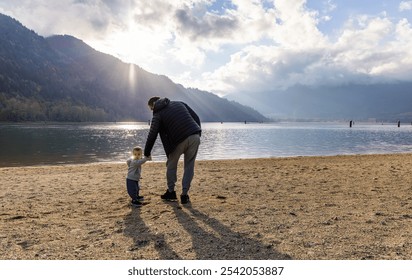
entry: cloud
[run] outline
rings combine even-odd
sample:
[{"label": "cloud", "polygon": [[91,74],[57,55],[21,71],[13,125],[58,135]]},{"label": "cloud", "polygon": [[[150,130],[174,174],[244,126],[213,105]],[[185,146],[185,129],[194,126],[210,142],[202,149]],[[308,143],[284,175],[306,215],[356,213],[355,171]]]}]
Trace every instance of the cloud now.
[{"label": "cloud", "polygon": [[327,13],[336,10],[337,6],[333,1],[334,0],[326,0],[328,1],[324,1],[325,8],[324,8],[323,12]]},{"label": "cloud", "polygon": [[123,26],[120,15],[122,11],[116,9],[115,1],[83,0],[66,0],[56,1],[38,0],[36,1],[24,0],[18,1],[10,1],[2,8],[3,12],[14,17],[30,28],[33,29],[42,36],[47,36],[55,34],[70,34],[82,38],[104,36],[110,29],[112,25]]},{"label": "cloud", "polygon": [[161,0],[154,0],[152,1],[135,1],[134,7],[132,8],[130,12],[135,22],[134,23],[138,25],[147,27],[156,30],[160,27],[168,29],[170,21],[170,19],[173,15],[175,8],[172,3],[176,3],[176,1],[171,3]]},{"label": "cloud", "polygon": [[306,74],[308,67],[316,65],[319,60],[323,58],[321,51],[314,50],[311,52],[307,51],[303,52],[302,51],[272,46],[250,46],[231,56],[230,62],[213,73],[209,73],[207,77],[212,86],[214,80],[219,80],[223,83],[217,84],[222,88],[214,89],[219,92],[227,92],[236,91],[240,89],[247,89],[251,91],[269,91],[288,87],[309,78]]},{"label": "cloud", "polygon": [[[265,7],[260,1],[240,0],[233,0],[230,5],[224,5],[218,10],[213,8],[214,1],[201,1],[187,5],[181,5],[180,8],[176,7],[173,18],[173,24],[176,28],[172,31],[177,38],[176,43],[183,42],[189,42],[195,47],[202,51],[218,51],[226,45],[239,45],[257,41],[267,36],[268,32],[273,28],[275,24],[273,20],[274,16],[273,11],[270,7]],[[220,3],[224,1],[217,1]]]},{"label": "cloud", "polygon": [[[322,85],[340,85],[350,83],[378,83],[391,80],[410,80],[412,72],[412,31],[410,23],[404,18],[396,24],[388,18],[382,17],[357,16],[349,20],[336,41],[332,42],[316,32],[309,34],[304,30],[316,30],[316,20],[308,18],[301,22],[308,25],[298,29],[299,36],[295,34],[290,35],[283,33],[279,45],[265,46],[249,46],[231,56],[230,62],[213,72],[207,73],[205,77],[211,90],[221,93],[234,93],[244,90],[251,91],[270,91],[284,89],[299,84],[311,86]],[[306,44],[290,45],[300,36]],[[289,30],[288,22],[279,23],[281,29]],[[291,10],[289,5],[286,10],[306,13],[297,6]],[[319,43],[311,43],[315,38],[319,39]],[[306,18],[303,13],[300,18]]]},{"label": "cloud", "polygon": [[273,35],[272,39],[284,47],[293,48],[305,48],[306,46],[315,47],[319,46],[325,43],[325,36],[318,30],[317,25],[319,21],[318,16],[318,12],[308,10],[306,7],[306,0],[277,0],[275,3],[277,24],[272,33]]},{"label": "cloud", "polygon": [[239,21],[235,17],[223,16],[224,17],[214,14],[210,13],[206,13],[201,19],[196,17],[187,9],[180,9],[176,11],[176,17],[177,21],[178,29],[181,33],[186,35],[190,39],[195,41],[213,39],[219,39],[223,38],[232,37],[232,33],[237,30],[239,25]]},{"label": "cloud", "polygon": [[[62,0],[58,1],[40,0],[0,0],[0,12],[13,16],[29,28],[44,36],[55,34],[69,34],[77,37],[101,51],[115,55],[127,62],[133,62],[151,72],[168,75],[174,80],[188,86],[196,87],[223,94],[237,92],[247,89],[251,91],[267,91],[286,88],[297,84],[314,85],[322,84],[335,85],[350,83],[367,83],[389,80],[410,80],[412,76],[412,28],[408,19],[396,19],[393,14],[383,13],[371,15],[351,13],[339,14],[341,9],[337,0],[326,0],[316,3],[316,9],[310,9],[306,0],[159,0]],[[412,1],[403,1],[395,5],[401,13],[412,9]],[[338,15],[350,15],[342,25],[330,28]],[[326,34],[318,28],[321,24],[324,28],[326,23],[333,34]]]},{"label": "cloud", "polygon": [[[156,49],[156,64],[168,63],[169,71],[171,71],[171,63],[175,63],[172,72],[176,72],[176,66],[198,68],[205,64],[209,54],[226,52],[227,46],[241,46],[248,43],[257,42],[263,38],[267,38],[276,23],[272,20],[275,16],[272,6],[264,7],[260,1],[240,0],[234,0],[231,5],[223,5],[219,10],[213,9],[214,1],[206,0],[175,1],[155,0],[153,1],[137,1],[130,14],[134,24],[129,24],[129,36],[139,37],[143,41],[152,41],[152,54]],[[145,42],[138,43],[138,41],[130,40],[135,50],[150,51],[147,47],[143,49]],[[145,66],[145,62],[149,64],[155,61],[148,57],[143,61],[136,53],[134,56],[141,66]],[[121,42],[125,39],[113,38],[111,42]],[[108,37],[117,37],[113,33]]]},{"label": "cloud", "polygon": [[412,10],[412,1],[402,1],[399,6],[399,11],[403,12],[404,11]]}]

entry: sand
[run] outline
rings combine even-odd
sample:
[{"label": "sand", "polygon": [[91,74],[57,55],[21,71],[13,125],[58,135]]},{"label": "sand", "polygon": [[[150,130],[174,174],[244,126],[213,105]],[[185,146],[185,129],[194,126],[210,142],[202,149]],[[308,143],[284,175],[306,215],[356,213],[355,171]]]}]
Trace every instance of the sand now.
[{"label": "sand", "polygon": [[126,163],[0,168],[0,259],[26,260],[131,259],[282,259],[311,260],[412,259],[412,154],[370,155],[203,161],[196,162],[196,173],[190,194],[192,203],[185,207],[178,202],[163,202],[159,197],[165,190],[165,162],[148,162],[143,166],[141,186],[146,203],[142,208],[132,208],[125,187]]}]

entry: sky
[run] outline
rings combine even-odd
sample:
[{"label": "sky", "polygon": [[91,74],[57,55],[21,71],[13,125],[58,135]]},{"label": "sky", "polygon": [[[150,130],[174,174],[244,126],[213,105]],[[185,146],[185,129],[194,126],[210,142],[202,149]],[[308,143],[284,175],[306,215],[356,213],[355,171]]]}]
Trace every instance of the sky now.
[{"label": "sky", "polygon": [[286,89],[298,84],[310,86],[336,86],[353,83],[377,83],[412,80],[412,1],[378,0],[166,0],[0,0],[0,13],[11,16],[36,33],[45,37],[56,34],[67,34],[77,37],[97,50],[118,57],[124,62],[136,64],[149,72],[165,75],[184,86],[210,91],[221,96],[243,92],[269,91]]}]

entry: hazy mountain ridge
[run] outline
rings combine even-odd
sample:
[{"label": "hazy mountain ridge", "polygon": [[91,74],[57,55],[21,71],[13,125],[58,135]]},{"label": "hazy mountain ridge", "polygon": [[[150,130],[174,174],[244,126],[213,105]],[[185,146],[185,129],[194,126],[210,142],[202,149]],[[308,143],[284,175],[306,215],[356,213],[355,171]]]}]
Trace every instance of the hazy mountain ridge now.
[{"label": "hazy mountain ridge", "polygon": [[147,100],[152,96],[168,97],[173,100],[180,100],[189,104],[199,115],[202,121],[263,121],[268,120],[253,109],[217,96],[211,93],[194,89],[187,89],[180,85],[174,83],[166,76],[152,74],[136,65],[125,63],[114,57],[97,51],[80,40],[68,35],[43,38],[10,17],[0,14],[0,121],[107,121],[124,120],[145,121],[151,118],[151,113],[147,107]]},{"label": "hazy mountain ridge", "polygon": [[390,83],[370,84],[350,84],[338,86],[321,86],[313,87],[298,85],[282,90],[267,92],[257,92],[239,93],[225,97],[229,99],[235,100],[253,107],[266,115],[278,120],[348,120],[352,119],[361,120],[373,120],[385,122],[392,122],[398,120],[408,122],[412,122],[412,82],[394,82]]}]

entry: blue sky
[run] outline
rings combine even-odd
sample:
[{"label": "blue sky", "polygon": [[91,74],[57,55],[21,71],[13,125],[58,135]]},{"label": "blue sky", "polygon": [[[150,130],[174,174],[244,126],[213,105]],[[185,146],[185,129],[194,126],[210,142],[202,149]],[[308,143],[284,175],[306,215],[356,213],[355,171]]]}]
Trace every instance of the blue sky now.
[{"label": "blue sky", "polygon": [[40,35],[69,34],[81,39],[96,49],[113,55],[127,62],[134,63],[153,73],[166,75],[185,86],[208,90],[220,95],[284,89],[299,83],[310,86],[325,85],[337,85],[351,83],[378,83],[390,81],[403,81],[412,79],[412,1],[378,0],[214,0],[62,0],[58,1],[42,0],[0,0],[0,12],[12,16]]}]

